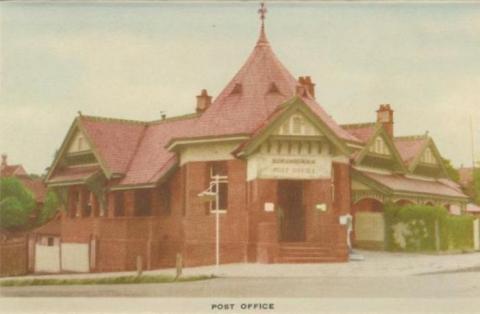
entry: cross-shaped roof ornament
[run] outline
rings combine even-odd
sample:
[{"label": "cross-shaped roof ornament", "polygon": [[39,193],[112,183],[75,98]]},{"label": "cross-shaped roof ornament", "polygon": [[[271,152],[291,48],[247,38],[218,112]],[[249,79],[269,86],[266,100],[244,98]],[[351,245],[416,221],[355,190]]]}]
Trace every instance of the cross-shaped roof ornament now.
[{"label": "cross-shaped roof ornament", "polygon": [[265,28],[264,21],[266,16],[267,10],[267,9],[264,2],[261,2],[260,5],[260,9],[259,7],[258,14],[260,15],[261,23],[260,36],[257,42],[257,46],[259,44],[268,44],[268,41],[265,34]]},{"label": "cross-shaped roof ornament", "polygon": [[261,2],[260,5],[260,9],[258,11],[259,16],[260,14],[260,18],[261,20],[263,25],[266,16],[267,10],[267,9],[264,2]]}]

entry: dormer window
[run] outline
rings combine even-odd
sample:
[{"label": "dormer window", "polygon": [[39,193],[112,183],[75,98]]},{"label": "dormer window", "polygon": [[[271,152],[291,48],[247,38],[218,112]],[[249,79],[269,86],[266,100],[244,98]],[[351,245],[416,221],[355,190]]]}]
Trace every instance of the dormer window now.
[{"label": "dormer window", "polygon": [[385,142],[382,137],[377,137],[375,140],[374,144],[371,146],[369,150],[377,154],[384,155],[389,155],[389,150]]},{"label": "dormer window", "polygon": [[430,148],[427,148],[424,153],[421,159],[422,162],[426,163],[433,164],[435,163],[435,159],[432,152]]},{"label": "dormer window", "polygon": [[277,86],[274,82],[272,82],[268,91],[268,93],[280,93],[280,92]]},{"label": "dormer window", "polygon": [[240,83],[236,83],[233,89],[232,90],[231,94],[240,94],[242,91],[242,85]]}]

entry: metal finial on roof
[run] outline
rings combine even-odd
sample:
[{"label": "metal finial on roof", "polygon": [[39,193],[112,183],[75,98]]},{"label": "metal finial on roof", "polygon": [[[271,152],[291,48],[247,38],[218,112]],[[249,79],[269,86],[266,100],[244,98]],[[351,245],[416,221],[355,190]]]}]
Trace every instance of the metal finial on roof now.
[{"label": "metal finial on roof", "polygon": [[264,21],[266,17],[267,10],[266,6],[264,2],[261,2],[260,5],[260,9],[257,11],[260,17],[261,23],[261,29],[260,36],[258,40],[258,43],[268,43],[268,41],[265,34],[265,25]]},{"label": "metal finial on roof", "polygon": [[260,5],[260,9],[258,11],[259,16],[260,14],[260,18],[262,22],[262,26],[263,28],[265,17],[266,19],[266,13],[268,12],[264,2],[261,2]]},{"label": "metal finial on roof", "polygon": [[80,110],[76,112],[79,114],[77,115],[82,116],[82,111],[81,112]]}]

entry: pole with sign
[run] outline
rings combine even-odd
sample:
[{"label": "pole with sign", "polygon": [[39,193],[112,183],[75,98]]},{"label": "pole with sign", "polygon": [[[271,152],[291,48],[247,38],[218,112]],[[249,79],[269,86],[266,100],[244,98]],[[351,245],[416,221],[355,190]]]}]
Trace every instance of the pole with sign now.
[{"label": "pole with sign", "polygon": [[219,175],[215,175],[215,179],[214,184],[212,184],[204,191],[198,194],[198,196],[202,201],[207,202],[215,201],[215,225],[216,227],[215,259],[216,270],[218,274],[218,271],[220,263],[220,228],[219,205],[219,185],[220,179]]}]

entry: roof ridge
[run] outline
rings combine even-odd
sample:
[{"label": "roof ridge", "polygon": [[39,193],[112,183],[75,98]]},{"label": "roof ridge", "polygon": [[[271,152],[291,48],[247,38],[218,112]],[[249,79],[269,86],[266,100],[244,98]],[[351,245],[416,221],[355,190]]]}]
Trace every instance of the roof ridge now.
[{"label": "roof ridge", "polygon": [[396,136],[395,135],[394,140],[412,140],[423,139],[427,139],[428,137],[428,135],[424,134],[420,135],[412,135],[400,136]]},{"label": "roof ridge", "polygon": [[79,118],[84,118],[92,120],[110,122],[116,122],[134,124],[139,124],[147,126],[158,124],[165,122],[168,122],[193,118],[200,116],[200,113],[190,113],[157,120],[147,121],[128,119],[110,117],[100,116],[86,115],[82,114]]},{"label": "roof ridge", "polygon": [[84,114],[80,115],[80,118],[85,118],[99,121],[112,122],[128,123],[135,124],[140,124],[147,125],[148,123],[147,121],[135,120],[131,119],[127,119],[108,117],[101,116],[83,115]]},{"label": "roof ridge", "polygon": [[376,122],[370,122],[366,123],[360,123],[346,124],[342,124],[339,126],[345,129],[358,128],[370,126],[375,126],[376,124]]},{"label": "roof ridge", "polygon": [[179,120],[184,120],[198,117],[202,114],[198,113],[189,113],[187,114],[186,114],[175,116],[170,117],[162,119],[154,120],[147,122],[148,125],[152,125],[159,124],[166,122],[176,121]]},{"label": "roof ridge", "polygon": [[126,175],[129,171],[134,160],[137,155],[139,148],[141,145],[145,136],[147,130],[149,126],[147,123],[143,128],[137,142],[135,146],[135,148],[130,159],[127,164],[125,168],[125,173]]}]

